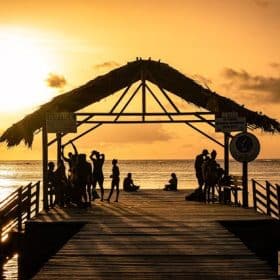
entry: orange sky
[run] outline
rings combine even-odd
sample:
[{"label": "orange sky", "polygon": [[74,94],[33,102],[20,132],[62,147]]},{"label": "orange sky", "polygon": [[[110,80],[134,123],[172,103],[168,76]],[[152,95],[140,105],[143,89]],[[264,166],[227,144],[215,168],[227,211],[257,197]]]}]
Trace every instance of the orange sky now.
[{"label": "orange sky", "polygon": [[[138,57],[160,59],[186,75],[207,83],[210,88],[220,94],[231,98],[251,109],[262,112],[280,121],[279,105],[280,99],[280,56],[279,52],[280,40],[279,34],[280,24],[280,0],[172,0],[145,0],[141,1],[117,0],[96,1],[84,0],[50,0],[46,1],[28,0],[0,1],[0,78],[1,82],[0,133],[45,102],[56,95],[81,85],[93,78]],[[222,152],[216,144],[184,125],[165,125],[160,126],[152,125],[141,127],[136,125],[124,126],[105,126],[77,142],[80,152],[87,152],[93,149],[99,149],[106,154],[108,158],[192,158],[205,147],[210,150],[216,148],[221,158]],[[4,144],[0,144],[1,159],[41,159],[41,138],[39,133],[35,138],[32,151],[21,145],[17,148],[7,149]],[[280,158],[279,136],[266,135],[258,131],[254,131],[261,143],[260,158]],[[112,106],[112,99],[108,98],[96,107],[98,111],[104,110],[109,111]],[[180,100],[176,99],[181,108],[195,112],[198,108],[187,106]],[[207,133],[215,135],[214,130],[208,128]],[[222,138],[220,134],[214,137]]]}]

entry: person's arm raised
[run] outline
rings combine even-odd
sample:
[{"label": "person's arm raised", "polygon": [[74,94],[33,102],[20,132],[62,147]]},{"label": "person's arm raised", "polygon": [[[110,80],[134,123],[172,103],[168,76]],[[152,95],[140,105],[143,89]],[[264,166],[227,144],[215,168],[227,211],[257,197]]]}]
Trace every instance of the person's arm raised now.
[{"label": "person's arm raised", "polygon": [[65,158],[64,151],[64,145],[61,150],[61,155],[63,159],[63,160],[68,162],[69,160],[66,156]]},{"label": "person's arm raised", "polygon": [[76,147],[72,141],[70,142],[74,150],[75,155],[78,155],[78,151]]}]

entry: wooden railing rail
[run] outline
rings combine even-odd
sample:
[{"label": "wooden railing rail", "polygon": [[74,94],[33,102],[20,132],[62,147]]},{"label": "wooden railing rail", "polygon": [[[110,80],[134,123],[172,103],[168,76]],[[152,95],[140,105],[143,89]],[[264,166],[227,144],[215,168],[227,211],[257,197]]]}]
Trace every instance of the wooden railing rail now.
[{"label": "wooden railing rail", "polygon": [[253,206],[255,210],[276,218],[280,219],[280,188],[278,184],[274,185],[268,181],[265,181],[265,185],[264,185],[257,181],[253,179],[252,180],[252,184],[253,202]]},{"label": "wooden railing rail", "polygon": [[11,230],[16,229],[20,232],[24,229],[24,222],[39,213],[39,204],[40,184],[40,180],[34,184],[30,183],[27,186],[21,187],[12,193],[6,198],[0,202],[0,243],[6,237]]}]

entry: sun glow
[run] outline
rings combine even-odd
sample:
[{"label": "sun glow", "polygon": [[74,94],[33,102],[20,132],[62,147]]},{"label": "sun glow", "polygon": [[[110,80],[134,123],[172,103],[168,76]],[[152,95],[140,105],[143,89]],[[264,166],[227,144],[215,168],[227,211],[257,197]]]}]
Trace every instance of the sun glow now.
[{"label": "sun glow", "polygon": [[0,112],[9,112],[23,110],[34,107],[48,100],[51,95],[51,90],[47,88],[45,80],[50,70],[50,65],[51,61],[49,56],[44,48],[40,46],[40,42],[27,34],[9,31],[9,32],[0,30],[0,95],[1,101]]}]

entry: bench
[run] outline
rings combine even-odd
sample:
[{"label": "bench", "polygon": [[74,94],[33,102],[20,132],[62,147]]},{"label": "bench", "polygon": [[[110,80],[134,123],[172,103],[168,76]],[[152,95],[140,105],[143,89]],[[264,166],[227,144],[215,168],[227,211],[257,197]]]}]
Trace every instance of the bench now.
[{"label": "bench", "polygon": [[[243,183],[242,176],[230,175],[229,178],[230,179],[226,181],[228,182],[221,182],[219,185],[219,200],[221,203],[228,204],[232,204],[236,206],[239,206],[240,204],[238,200],[238,191],[241,191],[242,189]],[[231,199],[231,198],[233,195],[233,203]]]}]

